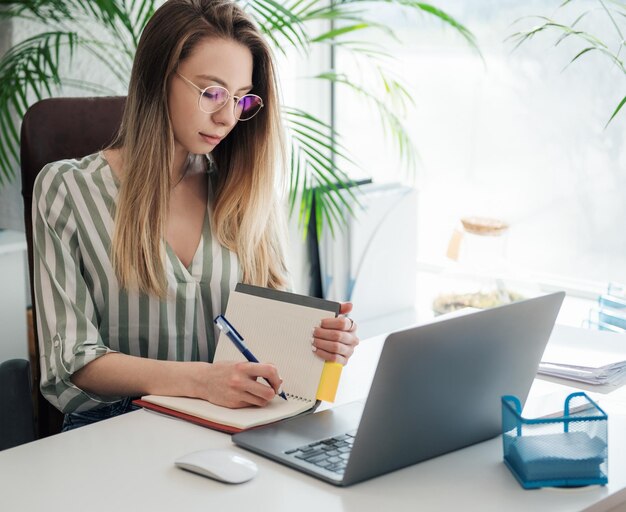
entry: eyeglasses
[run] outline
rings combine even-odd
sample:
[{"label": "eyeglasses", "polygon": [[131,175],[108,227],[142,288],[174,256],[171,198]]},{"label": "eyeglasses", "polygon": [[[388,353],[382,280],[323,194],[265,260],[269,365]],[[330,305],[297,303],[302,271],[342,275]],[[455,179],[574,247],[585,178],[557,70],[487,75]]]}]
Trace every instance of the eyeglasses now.
[{"label": "eyeglasses", "polygon": [[208,114],[215,113],[224,107],[231,98],[235,101],[234,108],[234,118],[240,121],[245,121],[250,119],[256,115],[264,106],[262,98],[253,94],[247,94],[240,97],[232,95],[227,89],[221,86],[209,86],[202,89],[181,74],[176,72],[177,75],[200,92],[198,103],[200,110]]}]

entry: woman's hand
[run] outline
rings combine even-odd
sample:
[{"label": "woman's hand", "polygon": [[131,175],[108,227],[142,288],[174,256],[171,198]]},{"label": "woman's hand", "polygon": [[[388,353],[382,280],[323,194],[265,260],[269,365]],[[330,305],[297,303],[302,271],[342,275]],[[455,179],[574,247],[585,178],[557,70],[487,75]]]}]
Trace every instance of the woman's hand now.
[{"label": "woman's hand", "polygon": [[[203,366],[197,377],[197,389],[200,390],[199,397],[207,400],[217,405],[233,408],[238,408],[250,406],[265,406],[274,398],[282,383],[275,366],[268,364],[244,362],[228,362],[224,361]],[[262,379],[256,380],[260,377],[266,379],[271,383],[271,387]]]},{"label": "woman's hand", "polygon": [[[355,348],[358,344],[359,340],[356,334],[357,327],[353,320],[345,316],[339,316],[335,318],[327,318],[322,320],[320,327],[316,327],[313,333],[313,349],[318,356],[325,360],[329,361],[338,362],[345,365],[353,353]],[[340,315],[347,315],[352,311],[353,307],[352,303],[341,303]]]}]

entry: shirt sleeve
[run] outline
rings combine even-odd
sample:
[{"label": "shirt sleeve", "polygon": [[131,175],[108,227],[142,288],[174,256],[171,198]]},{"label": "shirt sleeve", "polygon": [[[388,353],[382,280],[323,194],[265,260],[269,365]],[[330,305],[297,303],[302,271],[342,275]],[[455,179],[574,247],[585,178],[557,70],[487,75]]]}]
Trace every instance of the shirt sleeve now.
[{"label": "shirt sleeve", "polygon": [[[33,277],[40,355],[41,379],[41,391],[44,397],[64,413],[90,409],[118,400],[122,397],[103,397],[82,391],[69,380],[74,373],[92,361],[112,351],[104,343],[99,333],[96,309],[89,289],[81,271],[81,254],[76,220],[61,164],[55,163],[45,167],[35,181],[33,199]],[[66,166],[72,165],[65,161]]]}]

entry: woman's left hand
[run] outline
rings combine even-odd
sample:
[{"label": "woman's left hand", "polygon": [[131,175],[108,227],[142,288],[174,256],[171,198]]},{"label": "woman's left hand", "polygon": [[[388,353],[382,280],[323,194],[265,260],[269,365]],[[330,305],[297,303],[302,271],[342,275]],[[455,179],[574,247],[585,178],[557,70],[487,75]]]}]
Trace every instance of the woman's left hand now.
[{"label": "woman's left hand", "polygon": [[[353,353],[355,348],[359,344],[359,339],[356,334],[357,327],[353,320],[345,316],[339,316],[335,318],[329,318],[323,319],[320,326],[315,328],[313,334],[313,349],[318,356],[327,361],[338,362],[345,365]],[[347,315],[352,311],[353,307],[352,303],[341,303],[340,315]]]}]

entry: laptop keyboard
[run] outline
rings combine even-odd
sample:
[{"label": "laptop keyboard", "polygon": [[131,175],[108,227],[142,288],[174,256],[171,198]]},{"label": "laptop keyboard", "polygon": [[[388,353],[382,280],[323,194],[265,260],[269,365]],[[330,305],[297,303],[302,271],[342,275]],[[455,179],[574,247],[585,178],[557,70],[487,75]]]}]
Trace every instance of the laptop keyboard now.
[{"label": "laptop keyboard", "polygon": [[343,474],[354,442],[354,434],[350,433],[345,434],[322,440],[290,450],[284,452],[285,454],[294,456],[296,458],[341,475]]}]

